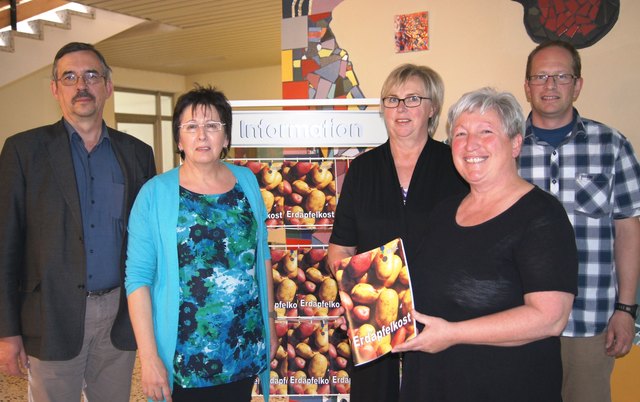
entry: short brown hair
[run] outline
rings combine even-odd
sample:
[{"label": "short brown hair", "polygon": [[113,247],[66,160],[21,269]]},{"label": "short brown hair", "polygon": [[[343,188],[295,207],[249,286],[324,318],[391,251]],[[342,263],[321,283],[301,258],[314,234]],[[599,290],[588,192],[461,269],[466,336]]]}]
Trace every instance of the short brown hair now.
[{"label": "short brown hair", "polygon": [[571,44],[567,42],[559,40],[553,40],[551,41],[547,41],[542,43],[532,50],[528,57],[526,67],[526,74],[525,79],[528,79],[531,74],[531,66],[534,56],[542,50],[551,47],[559,47],[564,49],[568,51],[572,58],[572,72],[577,78],[581,78],[581,59],[579,54],[576,48]]}]

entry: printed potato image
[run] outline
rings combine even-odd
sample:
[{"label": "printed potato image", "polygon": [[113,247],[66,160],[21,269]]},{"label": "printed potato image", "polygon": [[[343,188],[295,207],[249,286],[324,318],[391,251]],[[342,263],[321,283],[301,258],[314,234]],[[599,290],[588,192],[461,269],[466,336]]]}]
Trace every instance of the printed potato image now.
[{"label": "printed potato image", "polygon": [[305,270],[306,278],[313,282],[317,284],[322,282],[324,280],[324,276],[322,272],[317,268],[313,266],[311,266]]},{"label": "printed potato image", "polygon": [[336,279],[333,278],[326,265],[326,260],[327,250],[323,247],[305,247],[297,249],[297,260],[299,275],[293,279],[296,283],[298,287],[297,295],[299,315],[305,317],[336,317],[341,316],[344,310],[338,297],[338,287]]},{"label": "printed potato image", "polygon": [[375,273],[377,278],[382,281],[384,286],[387,287],[393,286],[398,277],[403,265],[402,261],[399,256],[391,252],[387,251],[382,253],[377,253],[372,263],[374,266]]},{"label": "printed potato image", "polygon": [[276,331],[278,335],[279,346],[276,355],[270,364],[270,375],[269,392],[273,395],[288,395],[288,378],[287,378],[289,370],[288,363],[289,365],[287,347],[288,349],[287,334],[288,323],[285,321],[276,320]]},{"label": "printed potato image", "polygon": [[327,211],[335,213],[337,205],[337,197],[332,195],[327,195],[326,198],[326,207]]},{"label": "printed potato image", "polygon": [[406,265],[403,265],[398,276],[398,279],[401,284],[407,286],[409,285],[409,278],[408,269]]},{"label": "printed potato image", "polygon": [[397,320],[399,307],[399,300],[397,292],[392,289],[385,288],[380,293],[376,301],[375,314],[376,323],[380,326],[390,325],[393,321]]},{"label": "printed potato image", "polygon": [[321,353],[317,353],[309,360],[309,366],[307,370],[309,375],[312,377],[324,377],[328,368],[328,360],[326,356]]},{"label": "printed potato image", "polygon": [[279,164],[274,164],[269,166],[262,169],[260,173],[260,182],[263,188],[267,190],[272,190],[276,188],[282,181],[282,176],[278,169],[280,168]]},{"label": "printed potato image", "polygon": [[265,204],[266,209],[269,211],[272,209],[275,202],[275,198],[272,192],[269,191],[265,189],[260,189],[263,200]]},{"label": "printed potato image", "polygon": [[385,342],[380,344],[379,344],[376,350],[376,354],[379,355],[383,355],[392,351],[392,347],[390,342]]},{"label": "printed potato image", "polygon": [[290,386],[289,394],[296,395],[296,394],[300,395],[305,394],[306,386],[308,384],[307,380],[307,376],[304,371],[298,370],[290,377],[292,383]]},{"label": "printed potato image", "polygon": [[280,317],[338,317],[343,314],[344,308],[341,304],[341,300],[338,296],[338,285],[336,279],[330,274],[326,265],[327,249],[323,247],[299,247],[286,249],[275,247],[271,248],[272,272],[273,272],[275,301],[274,309]]},{"label": "printed potato image", "polygon": [[333,180],[333,175],[329,169],[329,166],[323,163],[322,166],[314,165],[311,171],[311,182],[316,188],[321,190],[328,186]]},{"label": "printed potato image", "polygon": [[330,389],[328,376],[330,357],[329,328],[325,321],[308,320],[297,322],[289,322],[292,329],[291,335],[287,338],[289,343],[288,350],[293,350],[293,355],[288,355],[288,363],[289,371],[287,375],[289,382],[288,395],[317,394],[321,391],[326,394]]},{"label": "printed potato image", "polygon": [[377,250],[375,251],[367,252],[359,254],[354,256],[348,261],[348,265],[346,267],[346,272],[354,279],[358,279],[368,272],[373,260],[377,254]]},{"label": "printed potato image", "polygon": [[283,271],[282,273],[287,277],[291,279],[296,278],[299,273],[298,262],[296,253],[292,253],[288,255],[283,259],[283,266],[282,264]]},{"label": "printed potato image", "polygon": [[302,197],[304,197],[311,193],[312,189],[307,183],[303,180],[298,179],[293,182],[292,187],[292,191],[301,196]]},{"label": "printed potato image", "polygon": [[259,184],[268,215],[267,227],[293,226],[315,228],[332,226],[337,202],[336,192],[335,169],[333,160],[302,161],[274,160],[261,161],[251,160],[233,160],[234,164],[248,167],[254,173]]},{"label": "printed potato image", "polygon": [[267,164],[259,161],[249,160],[242,160],[233,162],[237,165],[244,166],[250,169],[254,174],[258,174],[266,165]]},{"label": "printed potato image", "polygon": [[[271,251],[272,270],[274,278],[274,308],[278,315],[287,319],[276,321],[276,333],[281,341],[286,339],[286,344],[277,350],[276,357],[271,363],[272,378],[270,389],[276,395],[285,395],[282,389],[286,387],[286,395],[321,395],[348,390],[350,386],[350,379],[346,373],[352,365],[351,358],[351,349],[345,332],[337,329],[336,319],[344,313],[337,281],[329,272],[326,263],[327,252],[326,247],[272,246]],[[339,377],[332,383],[329,378],[329,373],[335,374],[342,371]]]},{"label": "printed potato image", "polygon": [[331,375],[331,380],[332,388],[334,393],[343,394],[350,394],[350,383],[351,383],[349,375],[346,370],[340,370],[334,373],[336,374]]},{"label": "printed potato image", "polygon": [[306,211],[313,212],[322,212],[325,207],[326,200],[326,196],[322,190],[314,189],[306,196],[304,206]]},{"label": "printed potato image", "polygon": [[351,357],[351,348],[347,339],[347,341],[343,341],[341,342],[336,346],[337,354],[343,357],[347,358]]},{"label": "printed potato image", "polygon": [[278,286],[276,294],[277,300],[284,302],[289,302],[293,301],[296,295],[297,287],[295,283],[291,279],[285,278]]},{"label": "printed potato image", "polygon": [[234,164],[247,167],[254,173],[260,187],[262,196],[267,210],[268,218],[266,221],[268,227],[275,227],[284,225],[284,212],[285,198],[291,194],[291,185],[288,181],[283,179],[283,162],[279,161],[234,160],[231,160]]},{"label": "printed potato image", "polygon": [[[405,261],[404,249],[400,239],[395,239],[375,249],[366,251],[342,260],[336,267],[336,277],[339,290],[339,299],[344,309],[347,322],[349,328],[347,332],[350,343],[350,349],[355,366],[364,363],[390,352],[393,346],[415,336],[415,325],[411,312],[413,308],[413,301],[408,267]],[[344,354],[345,346],[341,344],[336,352]]]},{"label": "printed potato image", "polygon": [[351,299],[357,303],[365,305],[370,305],[375,302],[378,298],[379,294],[379,290],[369,283],[357,283],[351,290]]},{"label": "printed potato image", "polygon": [[304,226],[313,228],[330,226],[333,222],[336,203],[336,187],[333,162],[329,160],[315,161],[288,161],[284,160],[282,171],[283,180],[290,184],[291,192],[285,196],[284,215],[284,225],[299,226]]},{"label": "printed potato image", "polygon": [[328,277],[323,279],[318,293],[320,300],[327,301],[327,302],[336,300],[338,292],[337,282],[332,278],[328,278]]}]

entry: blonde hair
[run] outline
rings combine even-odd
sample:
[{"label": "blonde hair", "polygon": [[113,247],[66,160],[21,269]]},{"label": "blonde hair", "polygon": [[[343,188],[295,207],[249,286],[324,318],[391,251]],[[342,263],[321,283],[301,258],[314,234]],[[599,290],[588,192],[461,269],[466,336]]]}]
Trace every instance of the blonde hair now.
[{"label": "blonde hair", "polygon": [[438,125],[444,98],[444,84],[439,74],[434,70],[426,66],[411,64],[403,64],[394,69],[388,76],[382,86],[380,100],[380,106],[381,114],[384,109],[382,102],[383,98],[389,95],[393,88],[403,84],[412,77],[418,77],[423,83],[427,94],[425,95],[431,99],[431,104],[433,111],[433,115],[429,120],[427,130],[430,137],[434,135]]}]

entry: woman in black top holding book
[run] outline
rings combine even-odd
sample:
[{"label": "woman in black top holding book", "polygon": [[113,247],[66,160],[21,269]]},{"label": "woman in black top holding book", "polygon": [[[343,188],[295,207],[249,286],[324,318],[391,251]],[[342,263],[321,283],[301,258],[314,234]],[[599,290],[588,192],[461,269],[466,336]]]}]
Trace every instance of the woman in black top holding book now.
[{"label": "woman in black top holding book", "polygon": [[[437,203],[450,195],[467,192],[466,184],[456,172],[452,162],[450,147],[431,138],[437,128],[444,95],[444,86],[441,78],[435,71],[425,66],[405,64],[392,71],[383,84],[381,95],[381,110],[389,137],[387,142],[355,158],[350,165],[340,195],[328,251],[328,262],[331,267],[340,260],[382,245],[397,237],[403,238],[409,268],[418,242],[424,236],[426,218]],[[389,354],[375,361],[353,369],[351,377],[351,402],[397,402],[399,392],[399,357],[395,354]]]},{"label": "woman in black top holding book", "polygon": [[578,260],[573,230],[563,207],[557,199],[519,177],[516,164],[522,142],[525,120],[518,102],[511,94],[485,88],[464,95],[449,111],[447,126],[455,167],[470,185],[470,192],[465,196],[454,196],[435,207],[427,223],[426,235],[411,267],[414,290],[415,317],[421,330],[418,336],[394,348],[394,352],[405,352],[402,382],[401,401],[510,402],[561,402],[562,371],[559,336],[566,324],[577,288]]}]

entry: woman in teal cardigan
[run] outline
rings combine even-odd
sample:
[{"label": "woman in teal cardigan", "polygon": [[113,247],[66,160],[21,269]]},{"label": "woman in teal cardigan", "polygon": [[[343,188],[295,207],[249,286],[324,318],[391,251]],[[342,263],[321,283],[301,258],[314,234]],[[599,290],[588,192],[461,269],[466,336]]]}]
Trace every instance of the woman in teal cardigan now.
[{"label": "woman in teal cardigan", "polygon": [[183,161],[181,166],[156,177],[145,184],[138,195],[130,215],[125,286],[141,363],[143,392],[151,400],[183,401],[204,400],[250,401],[255,376],[260,374],[265,397],[268,401],[269,363],[278,346],[274,326],[272,274],[265,221],[266,211],[255,176],[249,169],[222,162],[229,149],[231,126],[231,107],[222,93],[211,88],[199,87],[179,97],[173,116],[173,134]]}]

